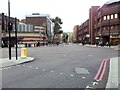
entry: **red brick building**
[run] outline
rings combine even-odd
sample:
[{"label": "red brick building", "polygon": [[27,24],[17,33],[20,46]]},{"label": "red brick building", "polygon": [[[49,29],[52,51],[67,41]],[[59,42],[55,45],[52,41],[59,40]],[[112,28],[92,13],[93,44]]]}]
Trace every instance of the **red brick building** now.
[{"label": "red brick building", "polygon": [[103,7],[97,6],[92,6],[89,10],[89,19],[84,22],[84,23],[80,25],[78,31],[76,39],[78,39],[78,42],[82,42],[82,40],[86,42],[86,43],[90,42],[91,44],[95,44],[101,41],[105,44],[108,42],[113,45],[117,45],[120,40],[120,0],[115,1],[113,0],[114,1],[109,1],[102,6]]}]

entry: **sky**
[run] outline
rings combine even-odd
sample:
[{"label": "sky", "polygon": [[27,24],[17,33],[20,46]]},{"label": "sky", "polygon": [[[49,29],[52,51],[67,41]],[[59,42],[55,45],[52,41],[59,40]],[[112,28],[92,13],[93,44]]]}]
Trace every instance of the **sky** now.
[{"label": "sky", "polygon": [[[63,31],[66,32],[71,32],[73,31],[73,27],[76,25],[81,25],[81,23],[85,22],[89,17],[89,10],[91,6],[101,6],[108,1],[110,0],[10,0],[11,8],[11,17],[17,17],[19,19],[25,19],[26,14],[27,15],[31,15],[33,13],[48,14],[53,18],[57,17],[56,16],[60,17],[63,23],[62,28]],[[4,12],[4,13],[8,14],[8,0],[0,0],[0,13]]]}]

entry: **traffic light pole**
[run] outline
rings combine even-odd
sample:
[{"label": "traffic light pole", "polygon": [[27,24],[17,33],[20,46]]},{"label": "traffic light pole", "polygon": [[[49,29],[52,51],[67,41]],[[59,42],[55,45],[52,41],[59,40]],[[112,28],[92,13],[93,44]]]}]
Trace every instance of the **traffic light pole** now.
[{"label": "traffic light pole", "polygon": [[18,59],[17,56],[17,18],[15,18],[15,35],[16,47],[16,61]]},{"label": "traffic light pole", "polygon": [[[9,35],[9,60],[11,60],[11,32],[9,31],[12,31],[8,29]],[[10,22],[10,0],[8,0],[8,13],[9,19],[8,17],[8,22]]]}]

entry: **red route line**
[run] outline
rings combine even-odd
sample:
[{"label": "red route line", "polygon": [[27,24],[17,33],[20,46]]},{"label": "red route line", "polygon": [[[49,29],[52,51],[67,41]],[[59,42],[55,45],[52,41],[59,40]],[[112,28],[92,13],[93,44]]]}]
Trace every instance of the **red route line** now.
[{"label": "red route line", "polygon": [[94,78],[94,80],[98,80],[97,79],[101,71],[103,64],[106,59],[105,58],[102,62],[98,71]]},{"label": "red route line", "polygon": [[109,60],[108,58],[105,62],[104,67],[103,69],[100,77],[99,80],[103,80],[101,79],[103,78],[106,68],[107,61]]}]

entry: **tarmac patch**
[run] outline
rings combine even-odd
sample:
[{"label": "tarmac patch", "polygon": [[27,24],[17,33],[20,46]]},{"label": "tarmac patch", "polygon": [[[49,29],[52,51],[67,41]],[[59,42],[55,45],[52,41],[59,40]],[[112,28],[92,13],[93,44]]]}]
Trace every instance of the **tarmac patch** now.
[{"label": "tarmac patch", "polygon": [[85,68],[75,68],[76,73],[79,74],[90,74],[88,70]]}]

